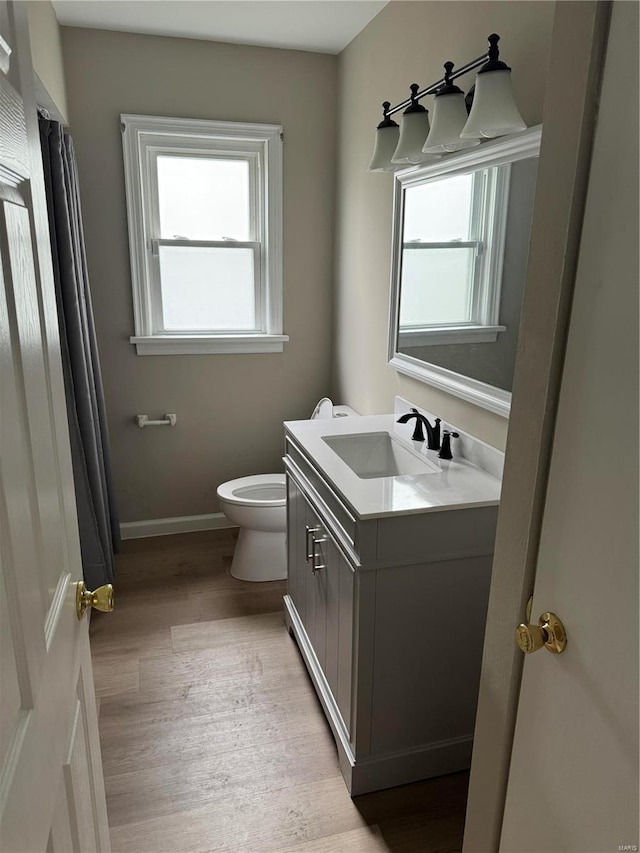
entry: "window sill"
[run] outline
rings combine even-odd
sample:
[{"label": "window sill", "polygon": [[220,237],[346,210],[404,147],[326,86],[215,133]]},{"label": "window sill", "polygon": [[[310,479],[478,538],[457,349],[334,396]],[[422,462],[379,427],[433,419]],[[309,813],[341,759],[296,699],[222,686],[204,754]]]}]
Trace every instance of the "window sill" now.
[{"label": "window sill", "polygon": [[218,335],[202,336],[190,335],[180,336],[172,335],[134,336],[130,338],[130,342],[136,346],[137,355],[175,355],[265,353],[282,352],[284,345],[289,339],[288,335],[253,334],[251,335]]},{"label": "window sill", "polygon": [[495,342],[500,332],[506,331],[506,326],[466,326],[462,327],[444,327],[435,329],[414,329],[410,331],[400,331],[398,347],[414,347],[438,345]]}]

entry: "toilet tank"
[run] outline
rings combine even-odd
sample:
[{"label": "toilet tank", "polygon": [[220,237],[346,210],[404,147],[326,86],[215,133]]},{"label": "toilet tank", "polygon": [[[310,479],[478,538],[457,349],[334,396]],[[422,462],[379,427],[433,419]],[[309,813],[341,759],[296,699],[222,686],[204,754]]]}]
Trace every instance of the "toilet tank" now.
[{"label": "toilet tank", "polygon": [[347,405],[334,405],[330,398],[325,397],[320,400],[315,407],[311,415],[310,419],[328,418],[337,417],[355,416],[359,414]]}]

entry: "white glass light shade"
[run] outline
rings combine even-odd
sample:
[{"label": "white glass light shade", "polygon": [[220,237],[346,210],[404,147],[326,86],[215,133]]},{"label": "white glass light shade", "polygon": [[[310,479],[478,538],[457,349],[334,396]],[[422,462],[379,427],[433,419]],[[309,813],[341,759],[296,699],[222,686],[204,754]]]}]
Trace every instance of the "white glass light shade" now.
[{"label": "white glass light shade", "polygon": [[476,138],[492,138],[524,131],[527,127],[516,105],[512,90],[510,69],[504,69],[478,73],[476,77],[475,92],[472,109],[460,136],[465,139]]},{"label": "white glass light shade", "polygon": [[391,161],[397,146],[399,138],[400,130],[397,124],[393,123],[391,126],[381,127],[377,128],[375,132],[375,145],[373,155],[368,168],[368,172],[393,171],[396,167]]},{"label": "white glass light shade", "polygon": [[430,159],[430,155],[423,153],[422,149],[430,130],[428,110],[412,112],[407,112],[403,115],[398,145],[392,158],[392,163],[403,164],[419,163]]},{"label": "white glass light shade", "polygon": [[467,120],[467,114],[463,92],[437,95],[434,100],[433,113],[430,132],[422,149],[425,154],[433,154],[451,152],[470,147],[480,144],[479,139],[460,139],[460,133]]}]

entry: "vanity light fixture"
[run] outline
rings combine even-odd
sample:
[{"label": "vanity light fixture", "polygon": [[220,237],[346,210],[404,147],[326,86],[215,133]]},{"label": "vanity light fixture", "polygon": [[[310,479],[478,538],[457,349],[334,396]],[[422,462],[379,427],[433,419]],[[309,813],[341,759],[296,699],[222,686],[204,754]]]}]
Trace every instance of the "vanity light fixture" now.
[{"label": "vanity light fixture", "polygon": [[[491,34],[488,38],[490,46],[488,52],[455,70],[452,62],[445,63],[445,76],[420,92],[416,83],[411,85],[411,97],[393,107],[389,101],[383,102],[383,119],[377,127],[374,152],[368,171],[390,172],[404,165],[423,162],[435,155],[441,155],[480,144],[481,138],[491,138],[525,130],[526,126],[516,106],[511,87],[510,68],[498,58],[498,34]],[[454,80],[479,67],[471,113],[467,116],[464,92],[452,84]],[[431,125],[429,129],[428,112],[419,103],[422,98],[432,94],[436,95]],[[402,132],[391,116],[403,109]]]},{"label": "vanity light fixture", "polygon": [[435,94],[433,111],[434,115],[432,128],[422,150],[426,153],[447,153],[481,144],[479,139],[462,139],[460,134],[466,123],[468,115],[463,91],[451,81],[454,64],[448,61],[444,65],[445,70],[444,85],[438,89]]},{"label": "vanity light fixture", "polygon": [[488,53],[489,59],[479,70],[476,76],[475,91],[472,107],[467,121],[460,135],[464,139],[492,138],[524,131],[527,127],[516,105],[511,84],[511,69],[499,59],[498,41],[500,37],[495,33],[488,37],[490,48]]},{"label": "vanity light fixture", "polygon": [[400,132],[398,124],[389,117],[389,109],[391,105],[389,101],[383,102],[383,119],[376,128],[376,132],[374,152],[368,168],[369,172],[386,171],[392,171],[397,167],[390,161],[397,147]]},{"label": "vanity light fixture", "polygon": [[410,87],[411,92],[410,105],[404,110],[398,144],[390,161],[395,164],[416,164],[432,158],[423,152],[422,146],[430,131],[429,116],[428,110],[415,99],[419,89],[419,84],[413,83]]}]

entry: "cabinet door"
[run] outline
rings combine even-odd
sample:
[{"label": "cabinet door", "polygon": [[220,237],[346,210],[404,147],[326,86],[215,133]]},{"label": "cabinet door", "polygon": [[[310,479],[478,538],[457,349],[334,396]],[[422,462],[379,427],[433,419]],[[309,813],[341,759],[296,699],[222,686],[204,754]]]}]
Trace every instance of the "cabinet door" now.
[{"label": "cabinet door", "polygon": [[324,671],[326,655],[326,579],[327,554],[330,548],[330,541],[324,526],[309,504],[305,500],[305,537],[308,541],[309,546],[305,588],[306,592],[305,609],[305,628],[319,662]]},{"label": "cabinet door", "polygon": [[332,539],[326,527],[293,480],[288,477],[288,558],[289,562],[288,593],[292,599],[347,729],[351,731],[354,583],[354,570]]},{"label": "cabinet door", "polygon": [[351,713],[353,630],[354,570],[330,538],[324,545],[326,557],[322,588],[325,611],[325,657],[323,669],[335,701],[339,709],[347,731],[351,731]]},{"label": "cabinet door", "polygon": [[294,604],[300,618],[305,624],[306,614],[306,577],[308,565],[306,561],[305,541],[306,503],[300,490],[291,477],[287,477],[287,538],[288,560],[288,576],[287,591]]},{"label": "cabinet door", "polygon": [[339,620],[340,598],[340,567],[341,555],[334,543],[328,543],[325,576],[326,637],[325,646],[326,653],[324,671],[332,693],[337,702],[339,647]]},{"label": "cabinet door", "polygon": [[345,725],[351,735],[352,730],[351,719],[352,697],[353,646],[354,610],[354,587],[355,573],[353,568],[336,548],[337,577],[339,588],[337,599],[337,609],[332,609],[331,621],[332,625],[332,633],[337,633],[337,656],[336,687],[332,689]]},{"label": "cabinet door", "polygon": [[306,502],[306,524],[310,530],[309,539],[313,551],[306,578],[306,605],[305,628],[326,678],[347,730],[351,732],[353,631],[354,583],[354,571],[313,509]]},{"label": "cabinet door", "polygon": [[287,517],[288,529],[288,593],[291,598],[320,664],[324,669],[325,659],[326,631],[326,571],[330,542],[325,527],[307,501],[296,483],[289,476],[288,483]]}]

